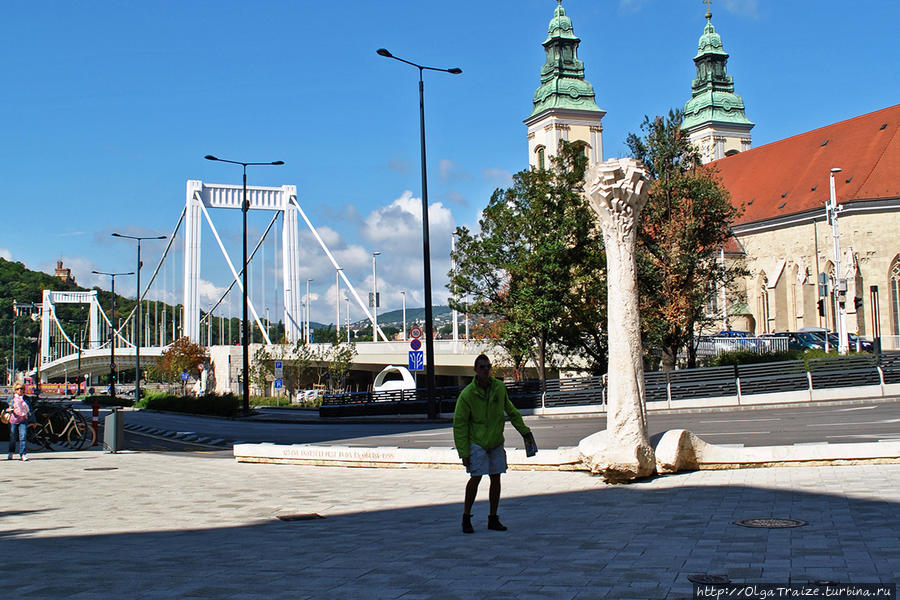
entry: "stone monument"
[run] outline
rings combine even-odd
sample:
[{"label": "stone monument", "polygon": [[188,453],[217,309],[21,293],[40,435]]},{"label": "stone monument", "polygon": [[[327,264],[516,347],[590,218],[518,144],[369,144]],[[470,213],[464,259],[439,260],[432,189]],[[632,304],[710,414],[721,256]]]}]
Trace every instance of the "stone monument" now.
[{"label": "stone monument", "polygon": [[611,159],[590,168],[585,177],[586,196],[600,223],[607,255],[608,323],[607,331],[609,343],[607,433],[605,446],[592,460],[594,470],[601,473],[609,482],[624,482],[650,475],[655,472],[655,455],[649,441],[645,403],[643,395],[643,356],[641,340],[635,252],[638,218],[649,193],[649,182],[642,164],[634,159]]}]

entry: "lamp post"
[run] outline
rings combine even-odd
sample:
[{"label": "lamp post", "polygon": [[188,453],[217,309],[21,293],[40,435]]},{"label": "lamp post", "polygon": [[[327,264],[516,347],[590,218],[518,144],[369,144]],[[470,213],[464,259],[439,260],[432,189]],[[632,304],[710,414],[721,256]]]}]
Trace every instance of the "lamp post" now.
[{"label": "lamp post", "polygon": [[311,335],[310,312],[310,283],[314,279],[307,279],[306,282],[305,313],[305,343],[311,343]]},{"label": "lamp post", "polygon": [[378,301],[377,281],[376,270],[376,257],[381,254],[380,250],[372,253],[373,281],[373,293],[371,303],[370,303],[373,309],[373,342],[378,342],[378,337],[377,312],[379,302]]},{"label": "lamp post", "polygon": [[340,339],[340,274],[343,269],[338,267],[336,270],[336,281],[335,296],[336,310],[335,331],[337,343]]},{"label": "lamp post", "polygon": [[403,325],[402,336],[403,341],[406,341],[407,332],[406,309],[406,290],[401,291],[402,301],[402,317]]},{"label": "lamp post", "polygon": [[347,337],[347,343],[350,344],[351,340],[351,334],[350,327],[351,329],[350,320],[350,300],[348,296],[344,298],[346,305],[346,315]]},{"label": "lamp post", "polygon": [[247,197],[247,166],[274,166],[283,165],[284,161],[262,162],[246,162],[223,159],[207,154],[204,159],[239,165],[243,167],[243,199],[241,208],[242,212],[242,298],[243,302],[242,321],[242,349],[243,353],[242,376],[242,406],[244,414],[249,414],[250,379],[249,374],[249,327],[248,304],[247,233],[247,214],[249,210],[249,203]]},{"label": "lamp post", "polygon": [[142,343],[143,334],[142,313],[142,299],[140,285],[140,273],[142,265],[141,258],[141,242],[144,240],[159,240],[166,239],[166,235],[148,236],[134,236],[116,233],[111,233],[113,237],[136,240],[137,244],[136,294],[137,300],[137,321],[135,329],[137,333],[135,347],[135,390],[134,399],[136,403],[141,398],[140,379],[141,381],[140,358],[140,350]]},{"label": "lamp post", "polygon": [[838,213],[844,208],[837,205],[834,180],[835,174],[841,172],[842,168],[831,168],[830,173],[830,196],[827,211],[832,226],[833,242],[833,255],[835,266],[836,286],[838,294],[838,318],[839,354],[847,354],[848,350],[846,319],[846,300],[847,284],[842,275],[838,222]]},{"label": "lamp post", "polygon": [[434,363],[433,328],[429,227],[427,187],[425,130],[423,70],[444,72],[457,75],[463,72],[458,68],[443,69],[420,65],[392,55],[387,49],[382,48],[377,50],[378,55],[396,60],[412,66],[419,70],[419,102],[422,196],[423,213],[422,217],[423,225],[424,290],[425,308],[425,336],[426,378],[428,393],[428,417],[435,420],[438,415],[436,399],[434,395],[435,384]]},{"label": "lamp post", "polygon": [[110,396],[115,399],[116,391],[115,380],[117,369],[115,361],[115,344],[116,340],[115,315],[116,306],[115,281],[115,276],[134,275],[134,272],[118,272],[114,273],[108,272],[100,272],[95,270],[91,272],[100,275],[105,275],[110,276],[111,280],[112,308],[110,319],[112,330],[110,337]]}]

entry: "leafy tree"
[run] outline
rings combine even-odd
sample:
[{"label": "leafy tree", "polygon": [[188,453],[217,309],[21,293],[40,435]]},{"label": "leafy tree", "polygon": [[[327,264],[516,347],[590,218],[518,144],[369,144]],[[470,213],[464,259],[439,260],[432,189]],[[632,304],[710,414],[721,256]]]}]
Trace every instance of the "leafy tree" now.
[{"label": "leafy tree", "polygon": [[732,235],[730,226],[742,211],[729,203],[729,195],[719,182],[714,167],[701,165],[699,156],[681,127],[682,112],[670,109],[668,117],[645,118],[641,127],[645,137],[630,133],[626,141],[632,156],[644,162],[652,181],[649,199],[640,217],[638,237],[638,264],[642,325],[646,341],[662,349],[662,369],[673,370],[679,350],[688,347],[688,367],[696,366],[696,350],[692,341],[696,329],[706,322],[705,306],[720,285],[730,285],[746,272],[740,264],[724,265],[717,260],[717,253]]},{"label": "leafy tree", "polygon": [[170,381],[177,381],[181,373],[186,370],[194,377],[199,376],[198,365],[205,363],[209,359],[205,349],[185,336],[177,340],[164,351],[156,365],[155,370],[163,379]]},{"label": "leafy tree", "polygon": [[540,378],[544,380],[551,350],[558,345],[565,349],[582,351],[605,366],[605,343],[599,343],[601,325],[605,317],[605,294],[587,300],[581,296],[590,290],[591,295],[606,284],[602,240],[594,225],[593,215],[580,192],[587,161],[581,144],[563,142],[558,157],[553,157],[551,170],[532,169],[514,174],[512,188],[494,192],[480,222],[480,232],[474,233],[464,226],[457,229],[457,246],[454,255],[456,270],[450,273],[451,307],[463,310],[463,297],[468,294],[467,312],[480,314],[493,321],[492,333],[497,344],[506,350],[517,368],[529,357],[535,360]]}]

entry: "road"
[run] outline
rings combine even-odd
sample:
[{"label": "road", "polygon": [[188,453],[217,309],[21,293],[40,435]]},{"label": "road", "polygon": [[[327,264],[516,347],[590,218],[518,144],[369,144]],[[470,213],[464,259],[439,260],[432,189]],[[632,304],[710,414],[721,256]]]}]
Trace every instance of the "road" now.
[{"label": "road", "polygon": [[[798,405],[785,408],[761,408],[672,413],[651,413],[648,418],[651,435],[677,428],[688,429],[710,443],[726,445],[760,446],[802,444],[868,442],[900,439],[900,400],[862,402],[839,402],[815,405]],[[355,446],[452,447],[452,429],[449,423],[321,423],[301,424],[219,419],[182,415],[129,411],[125,413],[125,423],[220,439],[254,442],[341,444]],[[605,417],[586,416],[582,417],[525,417],[541,447],[547,448],[577,445],[581,439],[606,427]],[[521,445],[520,436],[507,424],[506,438],[509,446]]]}]

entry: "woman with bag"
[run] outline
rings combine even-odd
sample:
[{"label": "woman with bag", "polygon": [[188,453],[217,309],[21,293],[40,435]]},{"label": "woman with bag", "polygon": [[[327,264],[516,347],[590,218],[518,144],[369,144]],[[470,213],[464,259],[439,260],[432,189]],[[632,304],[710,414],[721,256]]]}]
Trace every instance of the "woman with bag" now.
[{"label": "woman with bag", "polygon": [[18,453],[22,461],[29,461],[26,451],[27,422],[30,414],[30,408],[23,395],[24,391],[24,384],[17,382],[14,386],[14,394],[10,401],[8,410],[10,431],[8,453],[8,460],[13,460],[16,440],[18,440]]}]

